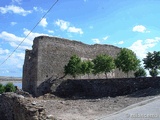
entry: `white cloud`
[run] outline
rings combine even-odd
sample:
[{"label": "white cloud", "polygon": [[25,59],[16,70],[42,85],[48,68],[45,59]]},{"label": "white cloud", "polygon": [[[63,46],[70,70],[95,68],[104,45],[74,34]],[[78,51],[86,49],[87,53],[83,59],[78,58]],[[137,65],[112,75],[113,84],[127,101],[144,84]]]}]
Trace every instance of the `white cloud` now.
[{"label": "white cloud", "polygon": [[134,51],[139,58],[144,58],[147,51],[147,47],[148,49],[147,45],[143,44],[143,40],[138,40],[132,44],[129,48],[130,49]]},{"label": "white cloud", "polygon": [[40,7],[33,7],[33,9],[34,11],[43,13],[48,12]]},{"label": "white cloud", "polygon": [[23,52],[18,52],[20,53],[16,53],[13,55],[23,60],[25,55],[25,53]]},{"label": "white cloud", "polygon": [[160,38],[156,37],[155,39],[146,39],[145,43],[148,44],[154,44],[160,41]]},{"label": "white cloud", "polygon": [[9,33],[5,31],[4,31],[0,33],[0,38],[7,41],[12,42],[17,42],[18,40],[18,42],[22,41],[22,38],[20,37],[18,37],[11,33]]},{"label": "white cloud", "polygon": [[[6,75],[19,76],[20,76],[22,72],[21,73],[23,64],[24,61],[24,57],[25,55],[24,51],[16,51],[13,55],[12,53],[12,57],[11,55],[8,60],[3,64],[2,65],[0,69],[0,74]],[[8,51],[7,54],[0,54],[0,59],[1,57],[0,62],[2,63],[5,59],[6,61],[6,59],[10,53],[8,55]]]},{"label": "white cloud", "polygon": [[43,18],[39,24],[39,26],[46,27],[48,24],[46,18]]},{"label": "white cloud", "polygon": [[123,44],[125,42],[123,41],[119,41],[118,44]]},{"label": "white cloud", "polygon": [[118,45],[124,44],[124,41],[120,41],[116,43],[113,44]]},{"label": "white cloud", "polygon": [[61,30],[64,31],[66,30],[67,31],[71,33],[76,33],[83,34],[83,32],[81,28],[76,28],[75,26],[71,26],[70,23],[70,22],[58,19],[59,20],[55,21],[55,26],[56,24],[59,28],[60,27]]},{"label": "white cloud", "polygon": [[106,36],[102,38],[93,38],[92,41],[97,44],[100,44],[101,42],[101,44],[105,42],[109,37],[110,36]]},{"label": "white cloud", "polygon": [[138,26],[134,26],[132,30],[135,32],[143,32],[147,29],[145,27],[141,25],[136,25]]},{"label": "white cloud", "polygon": [[38,7],[33,7],[33,10],[38,11]]},{"label": "white cloud", "polygon": [[23,32],[25,36],[27,36],[30,32],[30,35],[28,36],[26,40],[31,41],[33,41],[34,38],[40,36],[51,36],[49,34],[39,33],[34,32],[36,33],[31,32],[31,34],[30,31],[30,30],[24,28],[23,30],[25,31]]},{"label": "white cloud", "polygon": [[9,52],[9,50],[8,49],[4,49],[0,48],[0,55],[3,54],[8,54]]},{"label": "white cloud", "polygon": [[136,25],[138,26],[134,26],[132,30],[134,32],[139,32],[144,33],[145,32],[149,32],[151,31],[147,31],[145,26],[141,25]]},{"label": "white cloud", "polygon": [[103,36],[103,40],[106,40],[110,37],[108,36],[104,37]]},{"label": "white cloud", "polygon": [[13,5],[8,5],[10,6],[0,7],[0,13],[5,14],[9,12],[9,13],[13,13],[18,14],[23,16],[27,16],[25,15],[29,14],[33,12],[29,10],[25,10],[21,7],[20,7]]},{"label": "white cloud", "polygon": [[5,69],[3,70],[1,70],[3,74],[8,73],[10,73],[10,71]]},{"label": "white cloud", "polygon": [[21,4],[22,0],[12,0],[13,4],[15,2],[19,4]]},{"label": "white cloud", "polygon": [[138,40],[132,44],[129,48],[129,49],[133,50],[140,59],[142,59],[146,57],[146,53],[148,52],[150,48],[152,48],[156,45],[157,45],[159,41],[160,43],[160,38],[159,37],[155,37],[155,39],[150,39],[142,40]]},{"label": "white cloud", "polygon": [[10,23],[12,27],[13,26],[17,24],[17,22],[12,22]]},{"label": "white cloud", "polygon": [[46,36],[50,36],[47,34],[39,33],[35,33],[31,32],[31,34],[29,30],[24,28],[23,34],[26,36],[30,33],[30,34],[27,38],[26,40],[25,37],[20,37],[15,35],[11,33],[5,32],[7,31],[2,31],[0,34],[0,39],[1,39],[8,42],[11,47],[16,48],[20,42],[24,40],[23,44],[18,48],[20,49],[24,49],[22,50],[26,49],[30,49],[33,43],[33,39],[38,36],[45,35]]},{"label": "white cloud", "polygon": [[54,31],[52,30],[48,30],[48,33],[54,33]]},{"label": "white cloud", "polygon": [[[14,48],[17,48],[18,46],[18,43],[13,42],[9,42],[10,46]],[[24,49],[22,50],[29,49],[32,47],[25,45],[21,45],[20,47],[19,45],[19,49]]]},{"label": "white cloud", "polygon": [[[26,36],[26,34],[27,36],[29,32],[30,34],[21,45],[7,61],[3,65],[5,69],[1,69],[0,67],[0,74],[4,73],[2,72],[6,73],[6,71],[10,71],[9,75],[16,75],[14,74],[19,75],[22,70],[22,68],[24,60],[25,55],[24,50],[25,49],[31,49],[31,47],[33,43],[33,39],[38,36],[44,35],[49,36],[48,34],[39,33],[35,33],[31,32],[31,34],[29,30],[24,28],[23,34]],[[20,37],[15,35],[11,33],[5,32],[7,31],[2,31],[0,34],[0,39],[8,43],[12,48],[16,48],[21,41],[24,40],[25,37]],[[11,51],[8,49],[4,49],[0,48],[0,59],[1,57],[0,62],[2,63],[8,56],[12,51]]]},{"label": "white cloud", "polygon": [[97,38],[93,38],[95,39],[92,39],[94,43],[99,44],[100,42],[101,41]]},{"label": "white cloud", "polygon": [[33,10],[38,11],[38,7],[33,7]]},{"label": "white cloud", "polygon": [[[7,31],[3,31],[0,33],[0,37],[1,39],[6,41],[10,43],[11,42],[19,43],[25,38],[23,37],[19,37],[11,33],[5,32]],[[23,44],[32,45],[32,41],[27,39],[23,42],[25,43]]]},{"label": "white cloud", "polygon": [[70,25],[70,23],[66,21],[58,19],[55,23],[56,25],[60,27],[61,30],[67,30]]},{"label": "white cloud", "polygon": [[83,32],[81,28],[69,27],[68,30],[68,32],[76,33],[83,34]]}]

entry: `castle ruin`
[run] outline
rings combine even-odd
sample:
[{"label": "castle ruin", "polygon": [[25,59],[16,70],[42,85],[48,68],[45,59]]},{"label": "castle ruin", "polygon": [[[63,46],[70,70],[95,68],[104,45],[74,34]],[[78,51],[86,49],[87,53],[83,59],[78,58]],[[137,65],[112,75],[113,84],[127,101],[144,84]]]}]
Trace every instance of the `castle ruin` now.
[{"label": "castle ruin", "polygon": [[[98,44],[92,45],[88,45],[81,42],[68,40],[66,39],[54,37],[43,36],[39,36],[34,39],[33,43],[32,50],[26,50],[25,59],[23,68],[23,72],[22,89],[34,95],[40,95],[44,93],[45,88],[40,88],[39,86],[44,82],[50,78],[59,78],[63,76],[64,74],[64,67],[68,62],[71,56],[75,54],[82,58],[83,59],[94,59],[97,55],[102,54],[107,54],[115,58],[118,53],[120,52],[121,48],[116,47],[112,45],[102,45]],[[117,69],[113,71],[115,72],[110,73],[109,76],[111,78],[121,78],[126,77],[126,74],[125,74]],[[79,76],[79,78],[87,78],[87,76]],[[91,78],[97,78],[97,76],[92,75]],[[67,76],[66,78],[71,78],[71,76]],[[101,78],[105,78],[105,76],[101,76]]]}]

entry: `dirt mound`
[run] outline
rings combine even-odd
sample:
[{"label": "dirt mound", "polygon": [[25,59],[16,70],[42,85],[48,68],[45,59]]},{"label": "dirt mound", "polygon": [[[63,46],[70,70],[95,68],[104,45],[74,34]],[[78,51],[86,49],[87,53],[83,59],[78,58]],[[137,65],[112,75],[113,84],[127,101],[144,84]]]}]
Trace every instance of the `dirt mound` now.
[{"label": "dirt mound", "polygon": [[135,92],[135,93],[123,96],[112,97],[108,97],[95,99],[71,99],[69,100],[55,97],[55,96],[47,94],[44,96],[39,97],[37,100],[39,104],[43,104],[45,106],[48,115],[53,115],[56,119],[57,120],[93,120],[99,118],[104,115],[110,114],[120,110],[126,107],[131,105],[154,97],[160,93],[160,89],[157,89],[150,88],[143,90]]}]

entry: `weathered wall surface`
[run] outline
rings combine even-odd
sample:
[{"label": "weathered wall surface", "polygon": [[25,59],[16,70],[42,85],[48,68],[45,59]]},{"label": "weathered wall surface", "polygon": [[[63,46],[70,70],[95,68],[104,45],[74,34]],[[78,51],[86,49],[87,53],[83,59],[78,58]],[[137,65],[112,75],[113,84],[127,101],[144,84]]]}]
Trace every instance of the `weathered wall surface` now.
[{"label": "weathered wall surface", "polygon": [[154,78],[149,77],[145,78],[120,78],[106,79],[88,80],[69,80],[63,81],[55,90],[54,88],[52,92],[58,96],[66,98],[95,98],[106,97],[111,96],[112,97],[124,95],[130,94],[136,91],[145,89],[150,88],[160,88],[160,77]]},{"label": "weathered wall surface", "polygon": [[25,57],[25,59],[23,69],[23,73],[22,84],[22,88],[23,90],[28,92],[32,94],[34,94],[37,88],[37,69],[38,65],[37,67],[38,57],[38,47],[37,43],[34,43],[33,49],[31,50],[26,50]]},{"label": "weathered wall surface", "polygon": [[[110,55],[114,57],[120,52],[120,48],[110,45],[97,45],[99,44],[93,45],[87,45],[80,42],[67,40],[67,39],[58,38],[54,37],[41,36],[34,39],[33,49],[31,50],[27,50],[23,69],[23,75],[22,88],[23,90],[33,94],[38,95],[42,94],[46,91],[47,87],[40,88],[41,83],[47,80],[52,77],[52,78],[61,77],[64,75],[64,67],[68,62],[71,56],[75,54],[82,58],[89,59],[94,59],[97,55],[102,54],[106,54]],[[114,71],[114,72],[110,74],[110,78],[117,78],[122,77],[120,78],[126,77],[126,74],[117,70]],[[87,76],[80,76],[77,78],[87,78]],[[98,77],[92,75],[91,78],[96,78]],[[66,77],[71,79],[71,76]],[[106,76],[101,76],[102,79]],[[129,74],[132,75],[134,74]]]},{"label": "weathered wall surface", "polygon": [[43,106],[36,105],[33,100],[32,100],[28,98],[26,98],[21,95],[17,95],[16,93],[6,93],[1,95],[0,96],[0,120],[47,120],[46,114],[45,110]]}]

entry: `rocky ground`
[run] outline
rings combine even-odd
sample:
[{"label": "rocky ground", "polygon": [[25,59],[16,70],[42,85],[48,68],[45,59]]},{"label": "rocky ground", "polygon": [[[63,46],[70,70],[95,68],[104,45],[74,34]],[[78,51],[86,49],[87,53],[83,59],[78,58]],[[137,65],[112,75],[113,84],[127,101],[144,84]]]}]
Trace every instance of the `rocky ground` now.
[{"label": "rocky ground", "polygon": [[159,95],[160,93],[160,89],[156,89],[150,88],[149,89],[141,90],[129,95],[113,97],[109,97],[96,99],[72,99],[69,100],[55,97],[54,95],[47,94],[36,99],[37,104],[42,104],[45,106],[47,114],[49,115],[53,115],[56,120],[99,120],[97,119],[104,115],[108,115],[115,112],[120,110],[126,107],[131,105],[154,97]]}]

